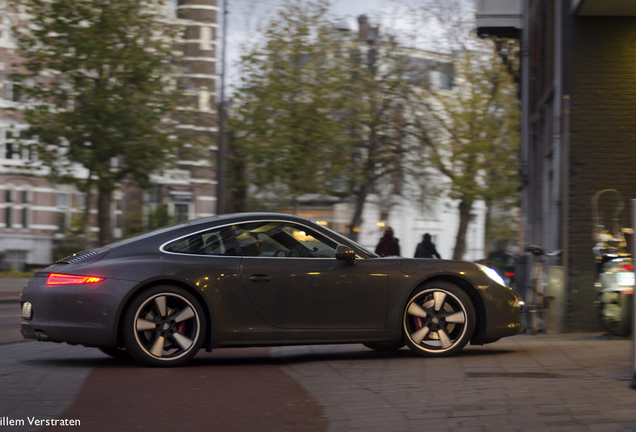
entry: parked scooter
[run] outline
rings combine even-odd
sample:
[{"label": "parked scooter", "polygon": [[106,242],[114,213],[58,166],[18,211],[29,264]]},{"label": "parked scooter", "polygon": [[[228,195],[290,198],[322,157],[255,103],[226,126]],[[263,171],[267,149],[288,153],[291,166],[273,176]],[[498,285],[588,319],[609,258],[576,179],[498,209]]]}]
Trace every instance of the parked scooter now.
[{"label": "parked scooter", "polygon": [[[592,199],[592,207],[594,224],[593,233],[596,244],[593,249],[598,273],[596,284],[597,294],[597,303],[602,324],[606,331],[613,335],[624,337],[629,336],[631,332],[632,300],[635,282],[633,262],[632,258],[628,251],[625,235],[633,234],[633,228],[620,228],[619,218],[625,207],[623,198],[619,191],[612,189],[606,189],[597,192]],[[612,218],[612,226],[611,231],[606,230],[599,215],[598,203],[599,199],[604,193],[613,193],[615,203]]]}]

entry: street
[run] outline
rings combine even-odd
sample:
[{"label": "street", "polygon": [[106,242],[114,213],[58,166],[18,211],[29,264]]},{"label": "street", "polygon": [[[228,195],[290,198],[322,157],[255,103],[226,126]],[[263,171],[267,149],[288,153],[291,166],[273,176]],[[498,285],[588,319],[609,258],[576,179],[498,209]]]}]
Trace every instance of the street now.
[{"label": "street", "polygon": [[[2,344],[0,358],[0,419],[54,418],[81,421],[79,430],[96,431],[129,430],[191,430],[201,428],[223,431],[305,431],[391,430],[482,431],[519,431],[542,430],[567,431],[636,431],[636,390],[631,389],[631,340],[609,339],[598,334],[565,335],[517,336],[481,347],[467,347],[457,358],[421,359],[406,349],[393,353],[377,353],[359,345],[335,345],[215,350],[211,353],[200,353],[189,366],[173,369],[155,369],[142,367],[131,361],[111,359],[95,349],[51,343],[24,342]],[[37,430],[33,425],[10,428],[18,431]]]},{"label": "street", "polygon": [[19,302],[0,302],[0,343],[5,342],[23,340],[19,330],[20,328],[20,315],[21,311]]}]

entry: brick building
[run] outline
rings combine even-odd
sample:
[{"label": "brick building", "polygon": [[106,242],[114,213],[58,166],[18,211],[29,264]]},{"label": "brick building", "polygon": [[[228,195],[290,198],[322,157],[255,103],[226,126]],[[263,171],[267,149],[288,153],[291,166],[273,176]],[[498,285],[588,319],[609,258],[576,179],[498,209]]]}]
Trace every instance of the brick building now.
[{"label": "brick building", "polygon": [[[636,34],[636,2],[629,0],[505,0],[477,0],[477,20],[481,35],[509,36],[522,35],[522,101],[523,111],[522,134],[522,206],[524,225],[524,243],[540,245],[548,251],[561,250],[559,255],[548,259],[551,295],[555,295],[554,312],[558,313],[556,329],[568,331],[588,331],[601,329],[594,303],[596,294],[595,279],[592,197],[596,192],[605,189],[618,189],[626,200],[636,199],[636,76],[634,69],[636,50],[632,45]],[[633,226],[626,209],[619,217],[621,227]],[[615,207],[615,202],[604,202],[600,210],[610,214]],[[527,267],[531,265],[534,258],[527,256]]]},{"label": "brick building", "polygon": [[[180,23],[185,29],[182,39],[183,73],[180,77],[185,88],[178,106],[178,130],[188,134],[180,136],[184,144],[176,156],[174,165],[152,177],[153,188],[144,192],[130,184],[122,184],[122,189],[114,192],[112,208],[113,234],[115,238],[123,237],[130,212],[136,212],[140,217],[135,222],[147,227],[149,215],[161,205],[171,220],[179,221],[213,215],[216,210],[216,182],[211,160],[216,148],[217,119],[215,105],[217,4],[216,0],[178,0],[165,7],[167,22]],[[19,16],[8,7],[6,0],[0,0],[0,144],[0,256],[4,257],[2,266],[20,269],[49,264],[52,260],[52,250],[62,242],[74,216],[82,213],[86,204],[84,195],[71,185],[52,184],[44,178],[46,170],[27,165],[34,157],[26,146],[19,147],[14,138],[28,126],[21,121],[20,107],[23,102],[18,83],[10,82],[11,65],[20,59],[16,57],[16,45],[10,29]],[[79,176],[87,175],[82,168],[75,173]],[[93,232],[99,229],[92,227]]]}]

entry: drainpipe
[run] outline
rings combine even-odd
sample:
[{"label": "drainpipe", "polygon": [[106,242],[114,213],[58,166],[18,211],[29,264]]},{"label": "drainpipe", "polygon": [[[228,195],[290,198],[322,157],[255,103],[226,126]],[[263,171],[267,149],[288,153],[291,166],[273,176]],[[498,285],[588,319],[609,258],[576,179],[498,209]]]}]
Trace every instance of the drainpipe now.
[{"label": "drainpipe", "polygon": [[[530,244],[532,229],[528,212],[529,212],[530,192],[528,165],[530,138],[529,127],[529,91],[530,77],[529,34],[530,30],[529,15],[529,6],[530,0],[523,0],[523,17],[521,47],[521,105],[522,109],[521,130],[521,194],[521,211],[523,238],[523,244],[520,245],[519,254],[523,254],[526,246]],[[525,261],[525,268],[524,275],[529,275],[530,260]],[[529,284],[525,276],[524,280],[520,281],[524,287]]]}]

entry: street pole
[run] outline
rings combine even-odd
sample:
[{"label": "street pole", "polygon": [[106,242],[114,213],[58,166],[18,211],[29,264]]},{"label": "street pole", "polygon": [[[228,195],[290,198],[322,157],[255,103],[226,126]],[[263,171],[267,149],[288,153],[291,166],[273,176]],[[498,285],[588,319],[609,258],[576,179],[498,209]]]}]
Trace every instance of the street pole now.
[{"label": "street pole", "polygon": [[223,0],[223,7],[222,45],[221,70],[220,99],[218,110],[218,137],[217,160],[217,198],[216,213],[221,214],[225,213],[226,189],[226,130],[225,96],[226,56],[226,40],[228,15],[227,0]]},{"label": "street pole", "polygon": [[[632,295],[632,300],[633,302],[631,318],[632,318],[632,371],[633,375],[631,387],[632,389],[636,389],[636,323],[636,288]],[[636,235],[632,235],[632,260],[636,259],[635,258],[636,252]],[[636,221],[636,199],[631,199],[632,207],[632,221]]]}]

